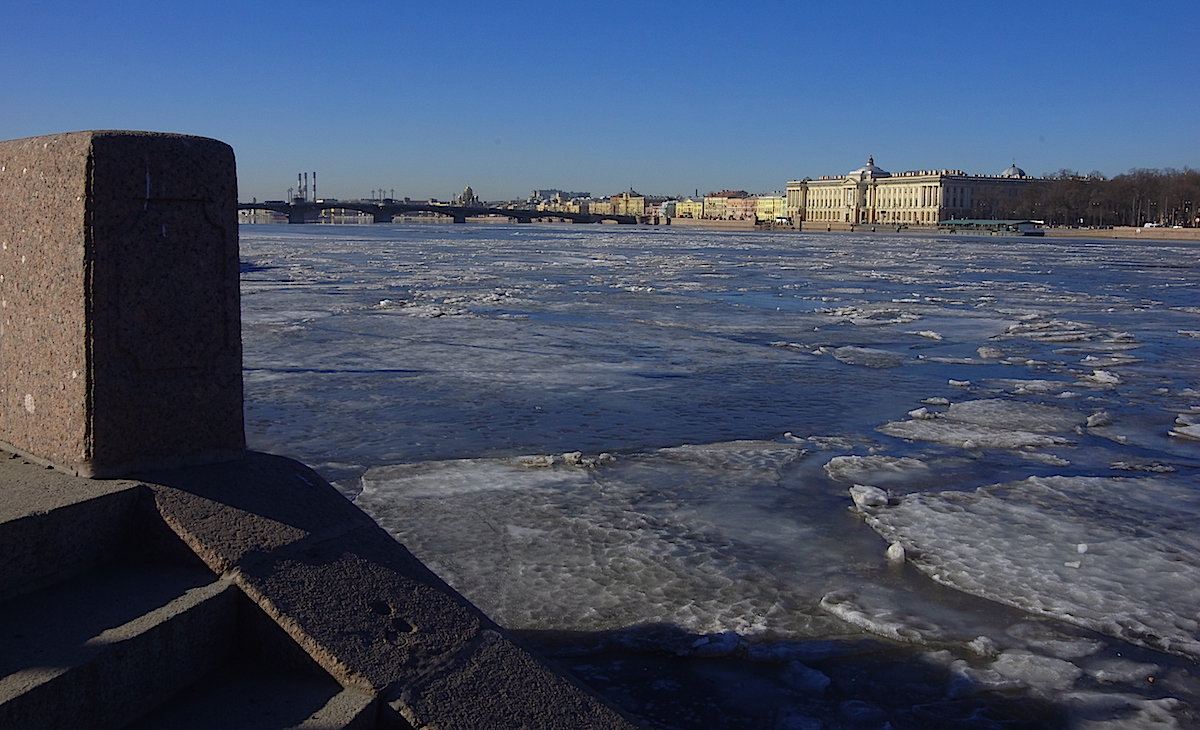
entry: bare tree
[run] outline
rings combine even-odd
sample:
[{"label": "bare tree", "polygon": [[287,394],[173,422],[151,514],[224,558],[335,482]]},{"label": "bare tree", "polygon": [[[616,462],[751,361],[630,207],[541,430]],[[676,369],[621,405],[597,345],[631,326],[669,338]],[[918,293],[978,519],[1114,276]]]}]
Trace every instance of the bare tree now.
[{"label": "bare tree", "polygon": [[1083,175],[1074,170],[1062,169],[1046,175],[1043,182],[1027,185],[1013,205],[1015,216],[1043,220],[1052,225],[1072,225],[1101,226],[1125,225],[1140,226],[1148,223],[1194,227],[1200,223],[1200,170],[1146,169],[1138,168],[1109,179],[1097,170]]}]

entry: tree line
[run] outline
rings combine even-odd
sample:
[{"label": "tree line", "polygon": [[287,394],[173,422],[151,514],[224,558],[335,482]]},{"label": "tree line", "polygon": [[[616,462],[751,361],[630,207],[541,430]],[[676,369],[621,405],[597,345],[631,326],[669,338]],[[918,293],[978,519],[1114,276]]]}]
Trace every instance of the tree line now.
[{"label": "tree line", "polygon": [[1134,169],[1124,174],[1109,178],[1096,171],[1087,174],[1065,169],[1049,174],[1043,179],[1024,186],[1019,195],[991,198],[981,195],[973,203],[975,217],[1005,217],[1046,221],[1047,225],[1096,227],[1156,225],[1194,227],[1200,224],[1200,171],[1189,169],[1179,170],[1169,169]]}]

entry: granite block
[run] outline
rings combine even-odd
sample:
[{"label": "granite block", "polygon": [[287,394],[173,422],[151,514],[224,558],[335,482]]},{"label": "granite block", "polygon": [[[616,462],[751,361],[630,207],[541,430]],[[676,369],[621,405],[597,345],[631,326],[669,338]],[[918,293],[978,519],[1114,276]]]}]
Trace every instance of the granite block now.
[{"label": "granite block", "polygon": [[78,475],[108,477],[144,469],[220,460],[238,455],[244,450],[235,165],[232,149],[220,141],[190,136],[141,132],[87,131],[0,142],[0,442],[8,449]]}]

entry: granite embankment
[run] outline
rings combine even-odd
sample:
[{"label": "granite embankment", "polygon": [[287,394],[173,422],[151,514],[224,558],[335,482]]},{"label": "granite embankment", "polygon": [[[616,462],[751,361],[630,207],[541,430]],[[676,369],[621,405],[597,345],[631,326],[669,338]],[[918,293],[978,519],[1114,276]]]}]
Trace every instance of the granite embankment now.
[{"label": "granite embankment", "polygon": [[283,457],[252,453],[235,460],[110,480],[78,478],[15,456],[0,458],[0,623],[6,632],[0,646],[0,727],[285,728],[627,728],[633,725],[597,698],[539,662],[311,470]]},{"label": "granite embankment", "polygon": [[306,466],[289,459],[244,451],[235,178],[232,149],[216,140],[154,133],[77,132],[0,143],[0,447],[0,573],[0,728],[192,728],[630,728],[633,723],[603,701],[538,660]]}]

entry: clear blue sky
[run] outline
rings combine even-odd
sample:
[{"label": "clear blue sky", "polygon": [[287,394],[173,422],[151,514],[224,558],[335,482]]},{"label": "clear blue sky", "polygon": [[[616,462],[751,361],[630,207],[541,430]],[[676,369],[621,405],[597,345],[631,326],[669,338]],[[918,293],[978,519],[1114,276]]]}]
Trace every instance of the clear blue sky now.
[{"label": "clear blue sky", "polygon": [[11,0],[2,12],[0,58],[6,71],[0,111],[0,140],[82,129],[142,129],[206,135],[230,143],[237,152],[242,200],[282,198],[300,171],[318,171],[321,197],[365,197],[373,189],[394,190],[397,196],[449,198],[469,182],[485,200],[522,196],[537,186],[611,194],[628,188],[664,194],[736,188],[762,193],[782,189],[788,179],[847,172],[872,155],[885,170],[957,168],[992,175],[1015,161],[1033,175],[1065,168],[1115,175],[1136,167],[1200,167],[1200,0],[945,2],[600,2],[308,2],[212,2]]}]

